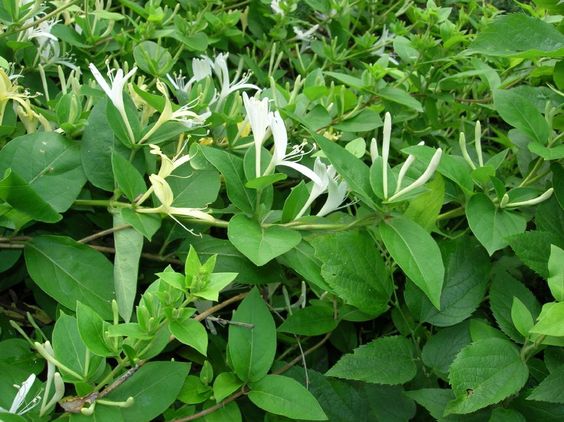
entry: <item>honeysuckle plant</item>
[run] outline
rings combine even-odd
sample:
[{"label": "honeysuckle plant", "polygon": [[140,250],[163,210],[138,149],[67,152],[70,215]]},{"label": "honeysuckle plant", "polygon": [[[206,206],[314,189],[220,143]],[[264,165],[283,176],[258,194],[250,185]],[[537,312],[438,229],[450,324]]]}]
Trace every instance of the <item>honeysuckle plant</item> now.
[{"label": "honeysuckle plant", "polygon": [[449,2],[377,2],[361,0],[179,2],[71,1],[61,2],[2,2],[0,10],[0,420],[18,421],[287,420],[539,420],[564,418],[563,384],[564,310],[564,181],[561,11],[555,2],[506,3]]}]

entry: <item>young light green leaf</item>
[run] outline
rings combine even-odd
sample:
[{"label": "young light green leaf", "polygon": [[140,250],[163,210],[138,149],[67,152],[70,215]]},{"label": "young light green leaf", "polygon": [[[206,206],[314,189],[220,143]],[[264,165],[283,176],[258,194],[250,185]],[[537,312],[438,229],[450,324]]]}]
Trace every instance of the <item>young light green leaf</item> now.
[{"label": "young light green leaf", "polygon": [[234,313],[232,319],[235,323],[239,322],[247,325],[229,324],[228,350],[234,372],[242,381],[249,382],[258,381],[266,375],[272,365],[276,351],[276,327],[273,319],[257,288],[253,288]]},{"label": "young light green leaf", "polygon": [[221,372],[216,378],[213,384],[214,399],[218,402],[220,402],[240,388],[244,384],[234,373],[228,372]]},{"label": "young light green leaf", "polygon": [[146,190],[146,185],[141,174],[139,172],[128,160],[118,153],[114,152],[111,157],[112,169],[117,186],[130,201],[133,202],[137,196],[143,194]]},{"label": "young light green leaf", "polygon": [[402,384],[409,381],[415,377],[417,370],[414,359],[412,343],[406,338],[398,336],[390,336],[376,339],[369,343],[355,349],[353,354],[344,355],[325,375],[334,377],[380,384]]},{"label": "young light green leaf", "polygon": [[564,336],[564,302],[551,302],[543,305],[541,312],[534,327],[529,330],[533,333],[557,337]]},{"label": "young light green leaf", "polygon": [[550,255],[548,262],[548,272],[549,276],[547,282],[553,297],[560,302],[564,302],[564,250],[554,245],[551,244]]},{"label": "young light green leaf", "polygon": [[[115,249],[114,264],[114,284],[119,313],[126,323],[130,321],[137,291],[137,285],[139,262],[143,246],[143,235],[131,227],[114,231],[114,245]],[[113,214],[113,224],[114,228],[126,225],[125,221],[120,213]]]},{"label": "young light green leaf", "polygon": [[256,405],[265,411],[293,419],[308,420],[327,420],[325,413],[315,398],[308,390],[295,380],[291,378],[279,375],[268,375],[258,381],[250,384],[251,391],[248,394],[249,399]]},{"label": "young light green leaf", "polygon": [[518,298],[514,296],[512,305],[511,310],[511,318],[515,327],[520,334],[525,338],[528,336],[529,330],[533,327],[534,323],[533,317],[527,307]]},{"label": "young light green leaf", "polygon": [[466,210],[466,214],[470,228],[476,237],[487,250],[490,256],[496,251],[503,248],[508,245],[507,237],[525,232],[526,226],[526,220],[522,217],[514,212],[497,208],[489,198],[484,194],[480,193],[473,196],[468,203]]},{"label": "young light green leaf", "polygon": [[522,359],[518,350],[510,341],[494,338],[490,338],[473,343],[463,349],[457,356],[449,369],[449,381],[456,398],[448,404],[445,414],[467,414],[496,403],[517,392],[522,388],[528,379],[529,373],[526,363]]},{"label": "young light green leaf", "polygon": [[395,217],[380,224],[379,231],[385,246],[394,260],[405,273],[409,279],[413,282],[424,292],[435,307],[440,310],[440,302],[445,270],[440,250],[431,236],[419,225],[404,217]]},{"label": "young light green leaf", "polygon": [[236,214],[230,221],[228,227],[228,237],[231,242],[237,249],[258,266],[264,265],[278,256],[283,254],[291,249],[301,241],[301,236],[299,232],[282,227],[273,226],[264,228],[256,221],[247,217],[242,214]]},{"label": "young light green leaf", "polygon": [[219,293],[232,282],[234,281],[238,274],[239,273],[211,273],[208,282],[203,289],[197,289],[191,288],[190,292],[192,295],[213,301],[218,301]]},{"label": "young light green leaf", "polygon": [[207,355],[208,337],[205,327],[199,322],[191,318],[180,321],[176,320],[169,322],[169,327],[172,334],[181,342],[193,348],[203,355]]},{"label": "young light green leaf", "polygon": [[105,338],[105,332],[108,330],[109,324],[102,319],[92,308],[77,301],[76,314],[79,334],[83,341],[90,351],[96,355],[104,357],[114,356],[117,353],[110,348]]}]

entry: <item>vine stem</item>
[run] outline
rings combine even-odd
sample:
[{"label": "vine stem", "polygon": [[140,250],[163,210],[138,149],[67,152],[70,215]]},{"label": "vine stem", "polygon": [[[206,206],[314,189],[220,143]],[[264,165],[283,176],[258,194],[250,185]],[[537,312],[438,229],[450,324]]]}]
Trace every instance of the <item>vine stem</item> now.
[{"label": "vine stem", "polygon": [[[230,396],[218,403],[210,407],[192,415],[182,418],[174,420],[173,422],[186,422],[195,420],[212,413],[232,402],[248,392],[247,387],[243,386],[242,388]],[[303,353],[292,360],[282,367],[272,372],[272,374],[279,375],[287,371],[302,360],[306,356],[310,354],[325,344],[332,334],[328,333],[317,343]]]}]

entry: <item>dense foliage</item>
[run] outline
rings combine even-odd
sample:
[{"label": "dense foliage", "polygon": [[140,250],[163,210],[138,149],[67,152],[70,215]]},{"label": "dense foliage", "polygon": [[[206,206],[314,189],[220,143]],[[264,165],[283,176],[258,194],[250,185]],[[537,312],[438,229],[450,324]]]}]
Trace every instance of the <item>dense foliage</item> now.
[{"label": "dense foliage", "polygon": [[455,420],[538,421],[564,420],[564,113],[564,5],[558,0],[528,2],[323,0],[149,0],[0,1],[0,420],[5,421],[260,421],[306,420],[359,421]]}]

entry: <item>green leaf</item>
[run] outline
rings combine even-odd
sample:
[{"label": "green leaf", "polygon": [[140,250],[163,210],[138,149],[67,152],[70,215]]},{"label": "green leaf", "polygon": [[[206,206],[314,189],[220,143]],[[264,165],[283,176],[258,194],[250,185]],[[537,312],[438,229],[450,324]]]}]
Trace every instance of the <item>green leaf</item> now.
[{"label": "green leaf", "polygon": [[543,335],[560,337],[564,335],[564,302],[553,302],[544,304],[538,317],[537,322],[530,330],[531,333],[541,334]]},{"label": "green leaf", "polygon": [[421,226],[404,217],[394,217],[379,225],[379,232],[386,248],[394,260],[405,273],[409,279],[417,285],[427,296],[435,307],[440,310],[440,301],[445,271],[440,251],[435,241]]},{"label": "green leaf", "polygon": [[354,88],[361,89],[365,86],[365,83],[359,78],[350,75],[345,73],[333,72],[329,71],[325,71],[324,74],[330,76],[339,81],[349,86]]},{"label": "green leaf", "polygon": [[217,376],[213,384],[214,399],[218,402],[220,402],[240,388],[244,384],[234,373],[228,372],[223,372]]},{"label": "green leaf", "polygon": [[547,122],[531,101],[526,97],[512,90],[494,90],[494,106],[503,119],[508,123],[526,134],[535,141],[543,145],[547,142],[550,130]]},{"label": "green leaf", "polygon": [[387,86],[377,92],[378,96],[386,100],[400,104],[421,113],[423,112],[422,104],[408,93],[398,88]]},{"label": "green leaf", "polygon": [[257,266],[262,266],[278,256],[283,254],[297,245],[301,240],[301,236],[299,232],[277,226],[263,227],[256,221],[242,214],[237,214],[229,221],[228,230],[228,238],[234,246]]},{"label": "green leaf", "polygon": [[534,321],[530,311],[517,297],[513,297],[513,301],[511,309],[511,318],[516,329],[522,336],[527,337],[530,329],[534,326]]},{"label": "green leaf", "polygon": [[368,132],[383,126],[383,123],[378,113],[368,108],[367,108],[362,111],[353,117],[333,126],[335,129],[340,130],[346,132]]},{"label": "green leaf", "polygon": [[490,256],[496,251],[503,248],[509,244],[507,238],[513,235],[519,234],[524,232],[526,228],[526,221],[524,218],[512,211],[507,211],[496,207],[490,199],[484,194],[480,193],[473,196],[468,203],[466,210],[466,214],[470,228],[476,237],[487,250]]},{"label": "green leaf", "polygon": [[122,191],[125,196],[132,202],[140,195],[144,193],[147,189],[142,176],[136,168],[126,159],[119,154],[114,152],[111,156],[111,160],[114,177],[118,188]]},{"label": "green leaf", "polygon": [[[553,183],[552,183],[554,190],[554,195],[560,205],[560,207],[564,209],[564,166],[554,162],[551,166],[553,177]],[[559,63],[562,63],[562,72],[564,77],[564,60]]]},{"label": "green leaf", "polygon": [[524,338],[514,326],[512,319],[511,311],[514,297],[518,298],[520,302],[524,304],[534,318],[537,316],[540,310],[540,306],[534,295],[530,291],[527,287],[507,273],[499,271],[493,274],[493,280],[489,291],[490,306],[495,319],[502,331],[516,342],[523,342]]},{"label": "green leaf", "polygon": [[310,306],[295,311],[282,323],[278,329],[278,331],[282,332],[308,336],[315,336],[324,334],[333,331],[337,326],[339,321],[334,319],[333,310],[331,307],[323,306]]},{"label": "green leaf", "polygon": [[174,196],[173,206],[179,207],[198,208],[203,208],[216,200],[220,189],[220,176],[216,170],[192,170],[187,164],[176,169],[167,180],[173,192]]},{"label": "green leaf", "polygon": [[518,392],[525,384],[529,375],[527,365],[522,360],[518,349],[510,341],[494,338],[490,338],[473,343],[463,349],[457,356],[450,368],[449,375],[449,381],[456,398],[448,404],[445,414],[467,414],[496,403]]},{"label": "green leaf", "polygon": [[57,212],[67,211],[79,194],[86,181],[85,175],[81,165],[80,154],[80,144],[69,140],[55,132],[38,132],[15,138],[2,148],[0,152],[0,174],[4,174],[9,167],[20,177],[27,182],[34,191]]},{"label": "green leaf", "polygon": [[276,351],[276,327],[273,319],[257,288],[253,288],[234,313],[231,321],[252,324],[253,328],[234,324],[229,324],[228,351],[234,371],[241,380],[247,382],[258,381],[266,375],[272,365]]},{"label": "green leaf", "polygon": [[102,254],[86,245],[76,242],[68,237],[56,236],[38,236],[26,244],[24,252],[25,260],[28,271],[34,282],[44,291],[68,309],[75,309],[77,300],[97,310],[102,319],[112,319],[111,301],[114,297],[113,267],[110,261]]},{"label": "green leaf", "polygon": [[281,173],[274,174],[263,176],[249,180],[245,185],[245,187],[257,190],[260,190],[272,185],[275,183],[286,179],[288,175]]},{"label": "green leaf", "polygon": [[[114,245],[115,249],[114,264],[114,283],[116,298],[120,315],[127,323],[130,320],[133,310],[137,289],[137,283],[140,258],[143,246],[143,235],[131,227],[121,230],[114,231]],[[126,224],[120,213],[113,214],[113,224],[114,228]]]},{"label": "green leaf", "polygon": [[548,278],[548,264],[551,248],[551,244],[555,244],[560,243],[558,237],[552,233],[541,231],[527,231],[527,232],[512,236],[507,239],[511,247],[519,259],[543,278]]},{"label": "green leaf", "polygon": [[445,198],[445,185],[443,177],[439,174],[436,174],[431,181],[426,184],[427,191],[410,200],[409,205],[404,215],[406,217],[417,223],[427,231],[431,232],[434,228]]},{"label": "green leaf", "polygon": [[[215,410],[211,413],[204,416],[201,422],[223,422],[227,421],[232,422],[241,422],[243,421],[239,407],[237,402],[233,401],[225,405],[220,408]],[[211,401],[208,401],[209,405],[204,404],[203,408],[211,407],[216,404]]]},{"label": "green leaf", "polygon": [[129,224],[146,238],[150,241],[152,237],[157,231],[161,225],[161,220],[159,216],[154,214],[141,214],[137,212],[130,208],[123,208],[119,211],[121,214],[122,218],[125,223]]},{"label": "green leaf", "polygon": [[310,244],[305,241],[302,241],[294,248],[277,258],[278,261],[285,266],[292,269],[308,282],[325,291],[330,291],[331,289],[321,275],[321,268],[322,264],[320,260],[315,257],[314,253],[314,249]]},{"label": "green leaf", "polygon": [[282,223],[287,223],[295,219],[298,214],[306,202],[309,196],[309,191],[303,179],[299,184],[292,188],[291,192],[287,197],[284,203],[282,215],[281,220]]},{"label": "green leaf", "polygon": [[[540,57],[562,57],[564,53],[564,36],[552,25],[537,18],[528,16],[522,13],[507,14],[496,19],[480,32],[470,47],[470,52],[494,56],[533,58]],[[522,31],[522,28],[527,28],[527,31]]]},{"label": "green leaf", "polygon": [[344,148],[328,140],[322,136],[312,133],[312,135],[338,173],[346,180],[352,191],[358,194],[367,205],[373,206],[372,194],[372,190],[369,179],[369,168],[364,162],[353,155]]},{"label": "green leaf", "polygon": [[435,371],[440,377],[445,377],[448,372],[450,366],[461,349],[470,344],[471,340],[469,329],[469,323],[465,321],[457,325],[443,329],[439,331],[429,338],[423,347],[421,356],[424,364]]},{"label": "green leaf", "polygon": [[446,268],[443,288],[441,295],[441,306],[439,312],[424,294],[412,284],[407,284],[404,293],[406,302],[414,317],[437,326],[449,326],[454,325],[468,318],[478,307],[482,301],[486,292],[491,267],[488,255],[478,242],[471,238],[465,236],[453,241],[444,241],[439,244]]},{"label": "green leaf", "polygon": [[327,420],[325,413],[313,395],[304,387],[292,378],[278,375],[268,375],[259,381],[250,384],[251,391],[248,394],[249,399],[257,406],[266,411],[275,414],[284,416],[292,419],[309,420]]},{"label": "green leaf", "polygon": [[208,147],[200,147],[206,159],[222,174],[226,185],[227,195],[234,205],[242,211],[248,213],[253,213],[256,200],[256,192],[245,188],[245,176],[242,159],[225,151],[220,150]]},{"label": "green leaf", "polygon": [[[126,401],[130,396],[135,400],[132,406],[120,409],[125,422],[148,422],[153,420],[162,413],[174,402],[182,387],[190,367],[186,363],[174,362],[162,362],[154,361],[145,364],[130,378],[103,399],[117,402]],[[98,411],[106,406],[96,406],[93,417],[95,417]]]},{"label": "green leaf", "polygon": [[64,365],[75,372],[81,378],[78,378],[62,370],[61,373],[65,380],[72,382],[87,382],[105,360],[101,357],[91,355],[85,344],[80,336],[76,318],[62,313],[56,321],[52,336],[52,346],[55,353],[55,358]]},{"label": "green leaf", "polygon": [[561,366],[545,378],[538,386],[533,389],[531,393],[527,398],[527,400],[532,400],[564,404],[564,390],[562,387],[562,381],[564,378],[564,366]]},{"label": "green leaf", "polygon": [[548,262],[548,278],[547,283],[552,294],[555,299],[560,302],[564,302],[564,266],[562,265],[564,262],[564,250],[554,245],[551,244],[550,255]]},{"label": "green leaf", "polygon": [[[7,202],[4,204],[0,204],[0,216],[6,217],[15,223],[15,226],[19,228],[28,222],[34,220],[49,223],[53,223],[61,220],[62,216],[58,214],[56,210],[39,196],[31,187],[28,183],[10,169],[4,173],[4,178],[0,180],[0,200]],[[2,210],[5,206],[7,211]]]},{"label": "green leaf", "polygon": [[329,376],[378,384],[402,384],[409,381],[415,377],[417,370],[413,355],[413,345],[407,338],[396,336],[379,338],[355,349],[353,354],[344,355],[325,375]]},{"label": "green leaf", "polygon": [[118,152],[123,156],[128,157],[130,152],[123,144],[115,139],[113,132],[108,122],[106,115],[107,99],[102,99],[96,103],[89,115],[87,124],[83,134],[80,147],[82,166],[89,182],[95,186],[106,191],[113,192],[114,188],[114,181],[111,157],[113,153]]},{"label": "green leaf", "polygon": [[208,336],[205,327],[199,322],[191,318],[180,321],[176,320],[169,322],[169,327],[172,334],[181,342],[193,348],[203,355],[207,356]]},{"label": "green leaf", "polygon": [[346,302],[371,315],[380,315],[388,309],[388,303],[393,290],[393,285],[379,252],[368,233],[359,231],[350,231],[340,233],[315,237],[311,242],[315,250],[315,257],[322,263],[321,274],[326,283]]},{"label": "green leaf", "polygon": [[99,356],[105,357],[114,356],[116,353],[110,349],[105,338],[105,332],[108,330],[109,324],[104,321],[92,308],[77,301],[76,314],[79,334],[85,344],[91,352]]},{"label": "green leaf", "polygon": [[455,397],[450,389],[432,388],[417,389],[419,390],[406,391],[404,394],[417,402],[421,406],[426,409],[433,418],[438,421],[447,421],[456,420],[451,417],[444,418],[443,415],[448,402]]},{"label": "green leaf", "polygon": [[167,49],[164,48],[152,41],[143,41],[134,47],[133,51],[133,55],[136,63],[141,70],[154,76],[164,76],[169,72],[173,64],[174,64],[172,56]]},{"label": "green leaf", "polygon": [[202,383],[199,377],[192,375],[188,375],[178,396],[178,400],[182,401],[183,403],[190,404],[196,404],[201,403],[205,401],[210,397],[212,393],[212,389],[208,386]]}]

